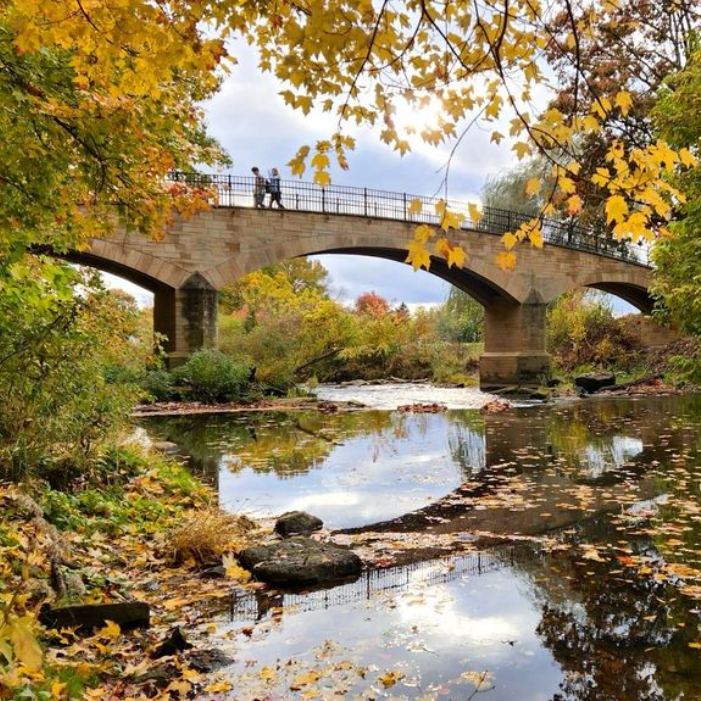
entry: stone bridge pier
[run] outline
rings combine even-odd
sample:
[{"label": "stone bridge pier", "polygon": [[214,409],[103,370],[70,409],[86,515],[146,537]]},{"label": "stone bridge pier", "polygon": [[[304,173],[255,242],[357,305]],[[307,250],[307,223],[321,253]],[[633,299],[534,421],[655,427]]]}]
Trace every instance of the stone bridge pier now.
[{"label": "stone bridge pier", "polygon": [[538,386],[546,383],[550,376],[550,360],[546,350],[546,333],[545,329],[547,305],[534,289],[522,303],[500,298],[485,307],[484,352],[479,361],[480,387],[484,390],[497,389],[510,385]]},{"label": "stone bridge pier", "polygon": [[158,288],[154,293],[154,330],[167,355],[167,361],[170,368],[183,364],[192,353],[200,349],[212,349],[218,347],[218,334],[217,313],[218,291],[199,273],[194,273],[178,288],[166,287]]}]

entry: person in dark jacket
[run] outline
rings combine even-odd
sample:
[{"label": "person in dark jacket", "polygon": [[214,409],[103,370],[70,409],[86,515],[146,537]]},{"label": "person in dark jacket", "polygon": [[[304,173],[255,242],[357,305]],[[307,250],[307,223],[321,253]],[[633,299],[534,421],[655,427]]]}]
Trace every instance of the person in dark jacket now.
[{"label": "person in dark jacket", "polygon": [[279,172],[277,168],[271,168],[268,184],[268,191],[270,195],[269,208],[272,208],[273,202],[277,203],[278,208],[284,209],[284,206],[281,201],[281,189]]},{"label": "person in dark jacket", "polygon": [[253,167],[251,170],[255,177],[254,186],[254,200],[256,208],[263,208],[265,195],[267,188],[267,183],[265,178],[261,175],[258,167]]}]

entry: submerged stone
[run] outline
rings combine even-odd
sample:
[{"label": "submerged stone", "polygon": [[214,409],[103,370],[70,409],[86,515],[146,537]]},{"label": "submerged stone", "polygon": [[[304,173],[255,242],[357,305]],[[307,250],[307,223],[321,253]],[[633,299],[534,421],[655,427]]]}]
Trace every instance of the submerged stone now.
[{"label": "submerged stone", "polygon": [[256,579],[270,584],[286,586],[298,586],[316,584],[347,578],[359,574],[362,568],[362,562],[356,554],[342,547],[331,544],[321,543],[305,537],[296,537],[268,545],[251,547],[242,551],[239,558],[242,566],[252,572]]},{"label": "submerged stone", "polygon": [[276,522],[274,529],[281,536],[286,537],[296,535],[307,535],[319,529],[323,526],[323,521],[317,517],[302,511],[294,511],[283,514]]}]

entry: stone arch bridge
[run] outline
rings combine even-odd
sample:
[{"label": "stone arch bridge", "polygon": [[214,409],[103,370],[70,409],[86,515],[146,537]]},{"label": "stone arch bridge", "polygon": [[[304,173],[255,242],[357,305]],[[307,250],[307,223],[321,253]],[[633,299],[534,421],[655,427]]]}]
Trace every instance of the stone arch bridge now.
[{"label": "stone arch bridge", "polygon": [[[327,253],[373,256],[403,262],[417,222],[437,223],[434,200],[423,198],[422,214],[409,214],[409,204],[414,197],[405,194],[336,186],[324,188],[303,182],[283,182],[282,199],[286,209],[254,209],[252,177],[176,175],[190,186],[211,188],[215,206],[188,219],[176,219],[159,242],[123,229],[106,238],[92,239],[88,250],[65,255],[65,259],[112,273],[154,292],[154,330],[168,338],[164,346],[173,365],[178,364],[196,349],[217,347],[217,291],[252,271],[293,257]],[[499,235],[516,227],[529,217],[489,207],[478,224],[466,220],[461,230],[450,237],[464,246],[469,255],[464,267],[449,269],[441,259],[433,260],[430,271],[471,295],[485,307],[485,350],[480,362],[481,387],[537,383],[549,374],[549,361],[545,346],[545,312],[547,304],[565,292],[580,287],[592,287],[618,295],[647,314],[653,306],[648,291],[652,271],[643,259],[644,249],[604,239],[570,223],[547,221],[543,227],[546,250],[520,249],[516,270],[503,272],[494,262],[497,251],[503,250]]]}]

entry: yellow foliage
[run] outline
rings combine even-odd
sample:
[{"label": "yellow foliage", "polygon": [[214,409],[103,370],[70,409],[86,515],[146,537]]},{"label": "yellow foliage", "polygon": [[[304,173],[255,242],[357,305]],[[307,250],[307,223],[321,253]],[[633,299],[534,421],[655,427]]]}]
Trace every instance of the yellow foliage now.
[{"label": "yellow foliage", "polygon": [[408,253],[405,262],[410,263],[415,271],[422,267],[428,270],[430,266],[430,255],[421,241],[412,241],[407,245]]}]

